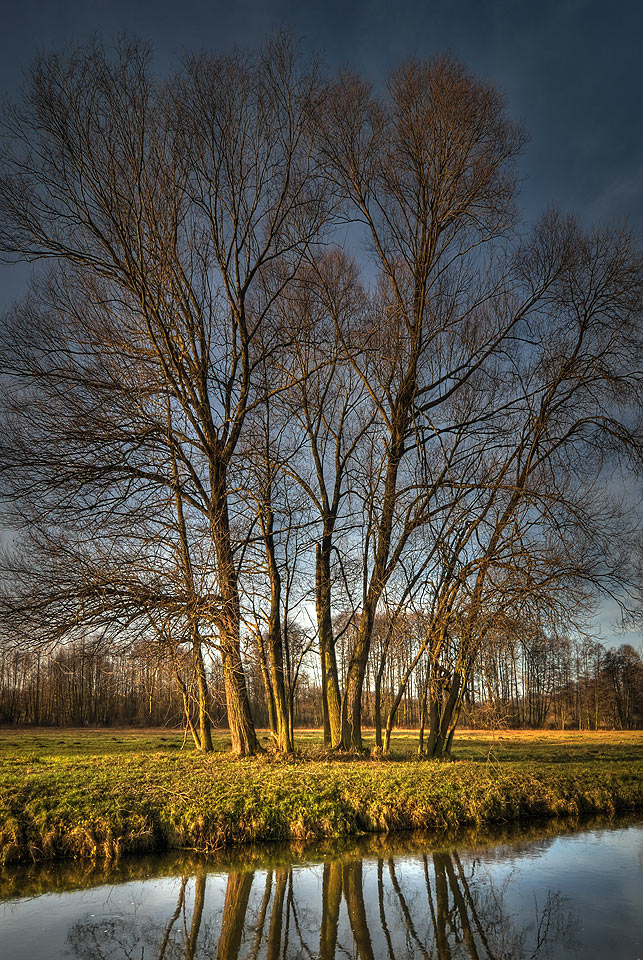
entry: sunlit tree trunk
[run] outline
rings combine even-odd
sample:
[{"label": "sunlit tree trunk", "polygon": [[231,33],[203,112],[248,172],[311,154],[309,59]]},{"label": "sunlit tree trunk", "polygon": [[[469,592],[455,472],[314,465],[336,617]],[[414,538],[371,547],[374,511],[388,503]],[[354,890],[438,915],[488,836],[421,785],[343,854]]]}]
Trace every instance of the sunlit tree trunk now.
[{"label": "sunlit tree trunk", "polygon": [[267,643],[270,662],[270,676],[275,715],[277,747],[281,753],[291,753],[293,749],[291,717],[287,701],[284,674],[284,651],[282,639],[281,608],[281,577],[275,553],[274,532],[274,516],[272,508],[269,503],[267,509],[262,513],[261,518],[268,568],[271,595],[270,600],[270,610],[267,637]]},{"label": "sunlit tree trunk", "polygon": [[225,491],[225,474],[213,463],[211,471],[212,491],[210,526],[216,553],[219,578],[219,609],[217,617],[229,727],[233,752],[241,756],[252,756],[260,750],[251,714],[246,682],[240,651],[240,608],[238,579],[231,544],[227,498]]},{"label": "sunlit tree trunk", "polygon": [[204,752],[211,752],[213,748],[211,732],[211,722],[209,710],[209,692],[203,656],[202,644],[198,629],[194,626],[193,643],[194,666],[197,680],[199,724],[199,735],[200,749]]},{"label": "sunlit tree trunk", "polygon": [[319,640],[322,677],[322,702],[324,725],[324,740],[333,747],[341,745],[341,701],[332,622],[330,573],[331,537],[327,532],[316,546],[316,612]]}]

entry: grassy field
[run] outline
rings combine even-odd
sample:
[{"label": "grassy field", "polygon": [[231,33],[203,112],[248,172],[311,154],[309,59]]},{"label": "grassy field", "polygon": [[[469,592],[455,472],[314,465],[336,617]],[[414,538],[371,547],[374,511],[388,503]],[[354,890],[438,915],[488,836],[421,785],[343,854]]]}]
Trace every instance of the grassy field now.
[{"label": "grassy field", "polygon": [[504,731],[500,733],[461,731],[454,746],[454,763],[430,763],[414,758],[415,738],[410,730],[395,733],[391,758],[331,757],[324,752],[319,731],[297,731],[297,756],[282,760],[269,754],[253,760],[238,760],[227,754],[227,737],[218,736],[215,755],[197,756],[180,734],[172,731],[15,730],[0,730],[0,859],[5,862],[77,857],[98,858],[170,848],[211,851],[231,844],[278,838],[304,840],[411,828],[449,830],[465,825],[509,821],[524,817],[606,813],[643,808],[643,733],[600,733]]}]

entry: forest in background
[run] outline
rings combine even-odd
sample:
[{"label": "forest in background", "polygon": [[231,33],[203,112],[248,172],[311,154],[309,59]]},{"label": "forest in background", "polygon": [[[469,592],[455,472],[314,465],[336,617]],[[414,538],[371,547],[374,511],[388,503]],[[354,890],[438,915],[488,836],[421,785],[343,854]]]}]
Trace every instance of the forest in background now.
[{"label": "forest in background", "polygon": [[[638,729],[643,728],[643,663],[640,653],[627,643],[611,650],[592,640],[574,643],[535,636],[529,643],[522,637],[475,665],[464,697],[461,726],[485,729],[520,728],[565,730]],[[0,652],[0,724],[47,726],[90,726],[175,727],[185,725],[185,706],[171,663],[155,646],[130,650],[123,656],[114,656],[94,645],[79,642],[47,655]],[[376,744],[381,745],[394,695],[413,652],[407,641],[389,654],[382,676],[379,697],[375,696],[374,681],[380,670],[384,650],[376,646],[371,654],[362,699],[362,715],[366,726],[376,730]],[[317,663],[318,652],[309,649],[299,673],[287,672],[293,727],[322,727],[322,694]],[[425,699],[426,675],[418,669],[407,688],[396,717],[400,726],[422,729],[427,723]],[[270,727],[261,667],[256,662],[247,664],[248,691],[253,718],[260,728]],[[208,672],[211,721],[216,728],[226,727],[225,688],[218,662]],[[344,683],[350,651],[347,643],[339,652],[340,679]],[[194,695],[187,705],[193,727],[198,722],[198,701]]]},{"label": "forest in background", "polygon": [[[458,722],[637,726],[641,720],[641,659],[630,646],[613,650],[565,639],[582,634],[602,595],[616,598],[630,619],[640,615],[640,528],[635,491],[641,465],[641,256],[636,237],[621,225],[583,229],[575,219],[550,209],[535,226],[519,221],[517,164],[525,133],[508,118],[501,95],[448,56],[400,65],[382,95],[351,73],[328,77],[300,58],[289,39],[276,37],[255,52],[188,58],[168,81],[154,76],[147,46],[125,38],[112,50],[99,44],[37,59],[21,102],[4,110],[0,155],[0,249],[5,257],[38,263],[26,298],[3,317],[0,335],[5,433],[0,440],[0,486],[10,534],[2,562],[1,711],[6,723],[186,723],[199,749],[211,750],[211,723],[229,725],[234,753],[250,756],[260,750],[255,725],[269,725],[278,751],[292,752],[294,724],[322,724],[329,747],[361,751],[363,724],[374,723],[384,750],[395,722],[419,724],[425,756],[448,756]],[[313,606],[314,630],[302,625]]]}]

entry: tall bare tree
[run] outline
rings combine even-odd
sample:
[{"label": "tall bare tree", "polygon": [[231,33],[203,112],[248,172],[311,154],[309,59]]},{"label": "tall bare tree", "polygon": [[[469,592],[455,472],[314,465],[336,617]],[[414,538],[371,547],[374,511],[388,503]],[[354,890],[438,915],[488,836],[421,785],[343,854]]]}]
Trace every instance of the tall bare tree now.
[{"label": "tall bare tree", "polygon": [[431,426],[441,407],[478,369],[516,321],[515,310],[489,318],[488,302],[505,293],[504,277],[490,270],[481,251],[506,234],[513,220],[514,162],[523,136],[504,116],[501,97],[447,57],[424,63],[407,63],[391,76],[386,98],[380,99],[356,76],[344,76],[331,87],[325,104],[323,153],[332,182],[351,215],[364,224],[380,283],[369,321],[363,325],[363,349],[350,357],[380,416],[382,450],[360,629],[350,665],[342,712],[344,747],[361,749],[361,695],[376,608],[388,579],[444,476],[440,464],[413,508],[409,508],[407,462],[418,429],[440,436]]},{"label": "tall bare tree", "polygon": [[[183,429],[173,431],[169,445],[190,483],[191,505],[206,517],[216,562],[216,624],[223,663],[233,751],[246,756],[257,749],[240,654],[239,586],[229,476],[248,410],[262,400],[253,387],[262,327],[272,300],[298,269],[302,255],[315,240],[326,216],[325,196],[308,139],[319,93],[314,73],[302,69],[288,41],[271,41],[255,54],[191,59],[168,85],[151,77],[147,47],[124,39],[112,54],[97,43],[62,57],[41,57],[34,66],[23,102],[5,115],[0,190],[0,245],[7,254],[32,260],[53,260],[66,308],[73,299],[74,312],[66,313],[68,337],[63,347],[69,378],[64,386],[89,411],[114,382],[92,382],[85,369],[86,355],[100,367],[104,356],[117,348],[122,371],[142,363],[153,370],[153,383],[130,384],[125,403],[137,402],[140,390],[161,391],[180,414]],[[45,381],[32,355],[31,362],[13,364],[13,375],[32,396],[38,393],[50,431],[39,431],[40,446],[32,452],[33,439],[4,448],[5,474],[16,495],[27,489],[34,498],[65,487],[82,497],[87,487],[117,489],[116,497],[140,483],[174,489],[173,472],[149,466],[141,454],[141,436],[153,435],[159,422],[142,417],[139,432],[128,434],[127,423],[93,417],[90,437],[76,420],[74,459],[68,454],[70,426],[61,379]],[[40,310],[41,327],[50,319]]]}]

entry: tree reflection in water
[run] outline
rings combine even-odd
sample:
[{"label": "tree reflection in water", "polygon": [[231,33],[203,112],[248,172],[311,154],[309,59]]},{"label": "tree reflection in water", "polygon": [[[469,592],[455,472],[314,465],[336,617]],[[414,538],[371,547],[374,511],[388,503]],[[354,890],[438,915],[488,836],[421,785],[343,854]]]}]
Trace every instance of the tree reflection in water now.
[{"label": "tree reflection in water", "polygon": [[209,891],[206,867],[200,867],[194,876],[180,878],[175,909],[165,920],[137,916],[82,920],[74,924],[67,937],[71,956],[91,960],[199,960],[206,957],[221,960],[273,960],[305,957],[323,960],[349,956],[361,960],[416,958],[444,960],[514,960],[518,958],[549,958],[562,944],[572,949],[577,923],[563,897],[550,891],[544,905],[532,904],[526,914],[512,914],[504,903],[511,875],[499,886],[481,860],[473,858],[464,866],[457,852],[437,851],[420,857],[363,859],[354,855],[304,867],[281,866],[271,870],[231,870],[227,877],[224,899],[214,885]]}]

